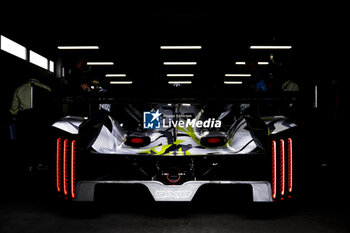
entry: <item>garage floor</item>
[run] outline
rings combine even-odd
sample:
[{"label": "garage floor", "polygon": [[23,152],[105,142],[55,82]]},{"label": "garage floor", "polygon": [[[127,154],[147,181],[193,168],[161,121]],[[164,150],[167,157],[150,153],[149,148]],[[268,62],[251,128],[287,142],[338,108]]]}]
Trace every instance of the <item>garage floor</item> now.
[{"label": "garage floor", "polygon": [[[138,205],[130,203],[115,203],[103,202],[92,205],[68,206],[56,201],[49,192],[47,176],[47,171],[42,171],[27,175],[22,178],[13,176],[4,182],[2,188],[2,196],[0,204],[0,233],[21,232],[19,233],[32,232],[38,233],[42,232],[49,233],[62,232],[66,233],[73,232],[95,233],[100,232],[192,232],[280,232],[311,232],[350,232],[349,212],[350,208],[348,200],[343,201],[345,192],[340,196],[334,190],[339,190],[338,183],[331,182],[335,177],[324,170],[317,174],[318,181],[310,185],[300,188],[303,192],[296,203],[276,207],[235,203],[209,206],[205,203],[194,204],[184,203],[167,204],[163,203],[147,203],[143,205]],[[313,190],[318,190],[318,195],[314,195]]]}]

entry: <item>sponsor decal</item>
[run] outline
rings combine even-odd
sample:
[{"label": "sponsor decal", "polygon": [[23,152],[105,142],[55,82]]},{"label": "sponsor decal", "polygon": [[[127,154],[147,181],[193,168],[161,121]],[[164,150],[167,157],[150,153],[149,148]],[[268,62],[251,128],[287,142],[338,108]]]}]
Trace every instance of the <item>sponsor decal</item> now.
[{"label": "sponsor decal", "polygon": [[[200,120],[189,118],[190,116],[187,117],[186,115],[177,117],[182,120],[174,120],[176,116],[167,116],[162,119],[161,112],[160,114],[158,109],[156,112],[144,112],[143,115],[143,128],[146,129],[151,129],[168,128],[172,127],[177,128],[177,127],[186,128],[192,127],[193,128],[220,128],[221,126],[221,121],[214,118],[210,118],[205,120]],[[185,118],[186,120],[183,119]]]},{"label": "sponsor decal", "polygon": [[160,114],[158,109],[156,112],[144,112],[143,115],[143,125],[144,129],[159,129],[161,126],[161,112]]},{"label": "sponsor decal", "polygon": [[215,120],[215,118],[211,118],[204,121],[200,120],[192,119],[183,120],[175,121],[168,119],[168,121],[165,120],[167,119],[163,119],[162,124],[163,122],[163,127],[167,128],[170,127],[179,127],[186,128],[190,127],[195,128],[219,128],[221,127],[221,121],[219,120]]},{"label": "sponsor decal", "polygon": [[191,197],[192,193],[192,191],[188,190],[178,190],[174,191],[166,190],[159,190],[155,192],[155,197],[158,199],[168,199],[166,200],[175,199],[187,199]]}]

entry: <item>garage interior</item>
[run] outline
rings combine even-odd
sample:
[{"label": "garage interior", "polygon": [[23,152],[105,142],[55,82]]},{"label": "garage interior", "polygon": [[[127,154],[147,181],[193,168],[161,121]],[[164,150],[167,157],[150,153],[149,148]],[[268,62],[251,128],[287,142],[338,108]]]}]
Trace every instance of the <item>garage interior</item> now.
[{"label": "garage interior", "polygon": [[[14,6],[8,7],[9,12],[1,15],[0,34],[0,74],[2,78],[0,138],[3,149],[1,167],[2,185],[0,195],[0,232],[214,232],[349,232],[349,202],[347,197],[348,169],[349,160],[346,149],[347,129],[345,110],[347,95],[347,52],[346,15],[341,6],[318,5],[306,6],[297,5],[261,6],[218,5],[201,7],[194,5],[166,3],[162,6],[138,5],[137,9],[130,5],[100,5],[92,7],[57,4],[46,8],[31,5],[17,13]],[[68,112],[62,103],[62,81],[68,76],[78,58],[90,64],[88,68],[90,75],[98,78],[100,82],[124,96],[141,98],[145,95],[156,97],[167,92],[192,93],[217,98],[223,91],[228,93],[236,91],[240,88],[227,82],[239,82],[247,78],[234,75],[249,73],[247,62],[251,59],[260,62],[261,67],[275,67],[271,72],[282,80],[291,80],[298,84],[297,107],[291,115],[298,125],[298,194],[295,202],[273,206],[234,202],[176,203],[133,202],[123,203],[110,201],[72,207],[56,200],[51,190],[50,167],[39,160],[32,164],[27,164],[28,157],[45,158],[55,150],[47,140],[50,134],[45,128]],[[30,78],[36,78],[52,89],[52,99],[45,99],[45,106],[39,110],[40,115],[28,126],[27,139],[19,142],[15,134],[16,119],[9,111],[15,90]],[[64,46],[94,46],[89,48],[72,49]],[[170,46],[192,46],[192,49],[175,49]],[[254,47],[263,45],[283,47],[261,49]],[[191,64],[177,65],[170,62],[185,62]],[[189,74],[179,77],[173,74]],[[19,16],[23,20],[13,20]],[[117,85],[124,81],[124,85]]]}]

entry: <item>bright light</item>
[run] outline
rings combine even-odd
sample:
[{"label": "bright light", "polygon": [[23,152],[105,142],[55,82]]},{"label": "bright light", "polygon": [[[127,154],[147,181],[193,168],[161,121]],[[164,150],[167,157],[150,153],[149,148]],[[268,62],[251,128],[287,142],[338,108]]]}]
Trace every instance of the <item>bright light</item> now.
[{"label": "bright light", "polygon": [[257,45],[254,45],[250,46],[250,49],[290,49],[293,47],[291,46],[267,46]]},{"label": "bright light", "polygon": [[246,65],[246,62],[238,61],[234,63],[237,65]]},{"label": "bright light", "polygon": [[184,103],[181,105],[186,106],[190,106],[192,105],[188,103]]},{"label": "bright light", "polygon": [[110,81],[110,84],[132,84],[132,81]]},{"label": "bright light", "polygon": [[61,50],[84,50],[95,49],[99,49],[99,46],[58,46],[57,48]]},{"label": "bright light", "polygon": [[114,65],[114,62],[87,62],[87,65]]},{"label": "bright light", "polygon": [[242,84],[242,81],[224,81],[224,84],[231,84],[238,85]]},{"label": "bright light", "polygon": [[251,74],[225,74],[225,77],[251,77]]},{"label": "bright light", "polygon": [[189,81],[168,81],[168,84],[190,84],[193,82]]},{"label": "bright light", "polygon": [[30,62],[45,69],[48,69],[48,59],[30,50],[29,53],[29,62]]},{"label": "bright light", "polygon": [[181,50],[184,49],[202,49],[202,46],[160,46],[160,49],[164,50],[169,49]]},{"label": "bright light", "polygon": [[256,64],[261,65],[268,65],[270,63],[268,62],[259,62]]},{"label": "bright light", "polygon": [[126,74],[106,74],[105,77],[126,77]]},{"label": "bright light", "polygon": [[53,61],[49,61],[49,70],[50,72],[54,72],[54,62]]},{"label": "bright light", "polygon": [[192,77],[195,75],[193,74],[167,74],[167,77]]},{"label": "bright light", "polygon": [[27,51],[25,47],[5,37],[1,35],[0,40],[0,49],[9,53],[25,60],[26,60],[26,53]]},{"label": "bright light", "polygon": [[165,62],[162,64],[167,65],[197,65],[197,62]]}]

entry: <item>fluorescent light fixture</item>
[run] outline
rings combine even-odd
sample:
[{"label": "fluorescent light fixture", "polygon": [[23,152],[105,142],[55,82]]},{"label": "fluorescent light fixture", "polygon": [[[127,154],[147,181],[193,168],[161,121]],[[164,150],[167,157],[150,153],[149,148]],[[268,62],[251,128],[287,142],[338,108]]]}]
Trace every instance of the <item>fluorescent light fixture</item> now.
[{"label": "fluorescent light fixture", "polygon": [[268,62],[257,62],[258,65],[268,65],[270,63]]},{"label": "fluorescent light fixture", "polygon": [[225,74],[225,77],[251,77],[251,74]]},{"label": "fluorescent light fixture", "polygon": [[188,49],[202,49],[202,46],[160,46],[160,49],[164,50],[171,49],[177,50]]},{"label": "fluorescent light fixture", "polygon": [[106,74],[105,77],[126,77],[126,74]]},{"label": "fluorescent light fixture", "polygon": [[195,75],[193,74],[167,74],[167,77],[192,77]]},{"label": "fluorescent light fixture", "polygon": [[[238,61],[234,63],[237,65],[246,65],[246,62],[242,61]],[[268,62],[257,62],[258,65],[267,65],[270,63]]]},{"label": "fluorescent light fixture", "polygon": [[191,104],[187,103],[182,103],[182,106],[191,106]]},{"label": "fluorescent light fixture", "polygon": [[48,59],[30,50],[29,53],[29,62],[45,69],[48,69]]},{"label": "fluorescent light fixture", "polygon": [[168,81],[168,84],[190,84],[193,82],[189,81]]},{"label": "fluorescent light fixture", "polygon": [[238,84],[239,85],[243,83],[242,81],[224,81],[224,84],[233,84],[237,85]]},{"label": "fluorescent light fixture", "polygon": [[131,84],[134,82],[130,81],[110,81],[110,84]]},{"label": "fluorescent light fixture", "polygon": [[84,50],[95,49],[99,49],[99,46],[58,46],[57,48],[61,50]]},{"label": "fluorescent light fixture", "polygon": [[49,70],[50,72],[54,72],[54,62],[50,60],[49,63]]},{"label": "fluorescent light fixture", "polygon": [[87,65],[114,65],[114,62],[87,62]]},{"label": "fluorescent light fixture", "polygon": [[1,35],[0,40],[0,49],[11,54],[16,56],[25,60],[28,58],[26,56],[27,52],[27,51],[25,47],[7,38]]},{"label": "fluorescent light fixture", "polygon": [[167,65],[197,65],[197,62],[165,62],[162,64]]},{"label": "fluorescent light fixture", "polygon": [[293,47],[291,46],[274,46],[268,45],[270,46],[257,45],[254,45],[250,46],[250,49],[290,49]]}]

